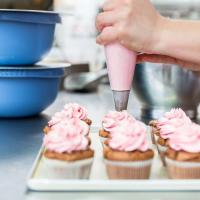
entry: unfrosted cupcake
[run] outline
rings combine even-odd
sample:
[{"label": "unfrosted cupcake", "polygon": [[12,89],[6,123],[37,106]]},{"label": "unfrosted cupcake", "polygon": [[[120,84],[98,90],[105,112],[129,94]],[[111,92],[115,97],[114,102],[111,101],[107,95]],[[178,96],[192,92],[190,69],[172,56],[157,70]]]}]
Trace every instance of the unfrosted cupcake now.
[{"label": "unfrosted cupcake", "polygon": [[135,121],[135,119],[126,111],[119,112],[117,111],[111,111],[107,114],[105,115],[102,121],[102,128],[99,132],[99,135],[102,142],[103,142],[110,137],[111,132],[112,132],[117,128],[122,125],[123,125],[124,122],[128,120],[129,121]]},{"label": "unfrosted cupcake", "polygon": [[91,119],[88,118],[88,114],[86,108],[76,103],[70,103],[65,105],[63,110],[59,112],[55,113],[55,114],[52,118],[48,123],[48,127],[47,125],[44,129],[44,133],[46,133],[47,134],[51,128],[53,126],[63,121],[73,118],[77,118],[83,121],[89,125],[93,124],[92,123]]},{"label": "unfrosted cupcake", "polygon": [[43,162],[46,170],[46,172],[49,178],[74,179],[85,179],[89,178],[91,168],[93,161],[94,152],[90,147],[90,141],[88,137],[89,127],[85,122],[77,118],[73,118],[61,122],[53,126],[48,133],[44,137],[44,145],[45,149],[43,158]]},{"label": "unfrosted cupcake", "polygon": [[186,125],[176,130],[176,134],[175,134],[170,138],[169,143],[169,148],[166,153],[166,161],[168,174],[169,178],[176,179],[199,179],[200,177],[200,126],[195,124],[191,124],[193,125]]},{"label": "unfrosted cupcake", "polygon": [[111,138],[107,140],[107,146],[104,146],[104,159],[108,176],[111,179],[149,179],[152,161],[154,154],[152,150],[148,146],[146,138],[146,128],[144,124],[138,121],[135,122],[127,121],[123,125],[115,129],[111,134]]}]

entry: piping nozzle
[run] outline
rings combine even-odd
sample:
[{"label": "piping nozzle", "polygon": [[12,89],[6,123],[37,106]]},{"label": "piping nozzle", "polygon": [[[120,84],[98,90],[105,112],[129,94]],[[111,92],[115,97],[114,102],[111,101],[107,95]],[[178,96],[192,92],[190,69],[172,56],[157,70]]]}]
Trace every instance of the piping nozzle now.
[{"label": "piping nozzle", "polygon": [[127,108],[129,96],[130,91],[129,90],[125,91],[119,91],[113,90],[113,95],[115,106],[116,111],[120,111],[127,110]]}]

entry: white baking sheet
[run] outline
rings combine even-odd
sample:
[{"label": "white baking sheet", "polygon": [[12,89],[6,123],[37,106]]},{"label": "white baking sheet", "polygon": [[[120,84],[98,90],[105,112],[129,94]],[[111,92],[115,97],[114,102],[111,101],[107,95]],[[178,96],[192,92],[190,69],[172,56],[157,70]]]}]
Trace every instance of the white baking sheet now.
[{"label": "white baking sheet", "polygon": [[109,180],[107,177],[105,167],[103,162],[102,153],[102,147],[101,143],[99,139],[98,133],[99,127],[92,127],[91,130],[92,147],[95,151],[94,163],[92,167],[90,178],[89,180],[61,180],[49,179],[42,169],[42,158],[43,148],[42,146],[32,168],[27,180],[27,184],[29,189],[37,191],[184,191],[195,191],[200,190],[200,180],[172,180],[167,178],[166,170],[163,166],[157,154],[154,159],[152,169],[151,176],[149,180]]}]

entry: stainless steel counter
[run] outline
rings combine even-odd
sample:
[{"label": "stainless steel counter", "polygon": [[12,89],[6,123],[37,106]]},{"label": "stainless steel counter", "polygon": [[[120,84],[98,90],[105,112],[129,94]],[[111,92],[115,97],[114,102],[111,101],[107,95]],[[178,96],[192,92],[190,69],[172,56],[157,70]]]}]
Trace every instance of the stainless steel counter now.
[{"label": "stainless steel counter", "polygon": [[[185,200],[191,198],[200,199],[200,192],[165,193],[157,192],[127,192],[114,193],[96,192],[75,192],[77,193],[70,192],[66,193],[38,192],[27,191],[26,186],[26,177],[41,145],[42,141],[42,129],[47,122],[49,117],[55,112],[61,109],[66,102],[77,102],[87,107],[95,125],[100,125],[101,118],[107,111],[113,108],[112,96],[108,87],[101,87],[97,93],[83,94],[68,94],[64,92],[60,92],[56,102],[39,117],[22,119],[0,119],[0,200],[20,200],[24,199],[29,200],[50,200],[54,199],[58,200],[71,199],[75,200],[82,199],[80,200],[111,199],[131,199],[165,200],[173,199],[180,200],[178,199]],[[134,116],[139,117],[139,102],[131,94],[129,109]]]}]

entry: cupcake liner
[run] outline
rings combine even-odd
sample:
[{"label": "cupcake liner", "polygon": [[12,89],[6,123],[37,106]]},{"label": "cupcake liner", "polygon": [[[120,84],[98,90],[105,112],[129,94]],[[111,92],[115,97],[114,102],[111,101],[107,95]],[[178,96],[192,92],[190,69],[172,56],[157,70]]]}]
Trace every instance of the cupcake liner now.
[{"label": "cupcake liner", "polygon": [[100,135],[100,140],[103,145],[104,143],[108,138],[102,137],[101,137]]},{"label": "cupcake liner", "polygon": [[157,149],[163,165],[165,168],[166,164],[165,159],[165,154],[167,150],[167,147],[165,146],[163,146],[159,144],[157,144]]},{"label": "cupcake liner", "polygon": [[159,135],[158,137],[155,133],[154,135],[155,141],[155,143],[156,145],[159,138]]},{"label": "cupcake liner", "polygon": [[107,172],[109,179],[147,179],[150,177],[150,173],[151,169],[152,159],[151,160],[139,161],[129,161],[125,162],[121,161],[112,161],[105,159],[104,160],[106,167]]},{"label": "cupcake liner", "polygon": [[90,173],[93,161],[93,158],[86,159],[82,160],[74,161],[68,162],[70,161],[62,161],[58,160],[50,159],[44,157],[43,160],[42,165],[43,163],[43,168],[45,176],[51,179],[88,179],[90,175]]},{"label": "cupcake liner", "polygon": [[155,132],[157,129],[156,128],[152,126],[151,129],[150,134],[151,132],[151,139],[153,144],[156,144],[155,133]]},{"label": "cupcake liner", "polygon": [[166,160],[167,170],[169,178],[174,179],[200,179],[200,162],[191,162],[177,161],[170,159],[166,157],[165,160]]},{"label": "cupcake liner", "polygon": [[100,137],[100,141],[102,145],[102,147],[105,147],[105,143],[104,143],[108,138],[103,137],[99,136]]}]

